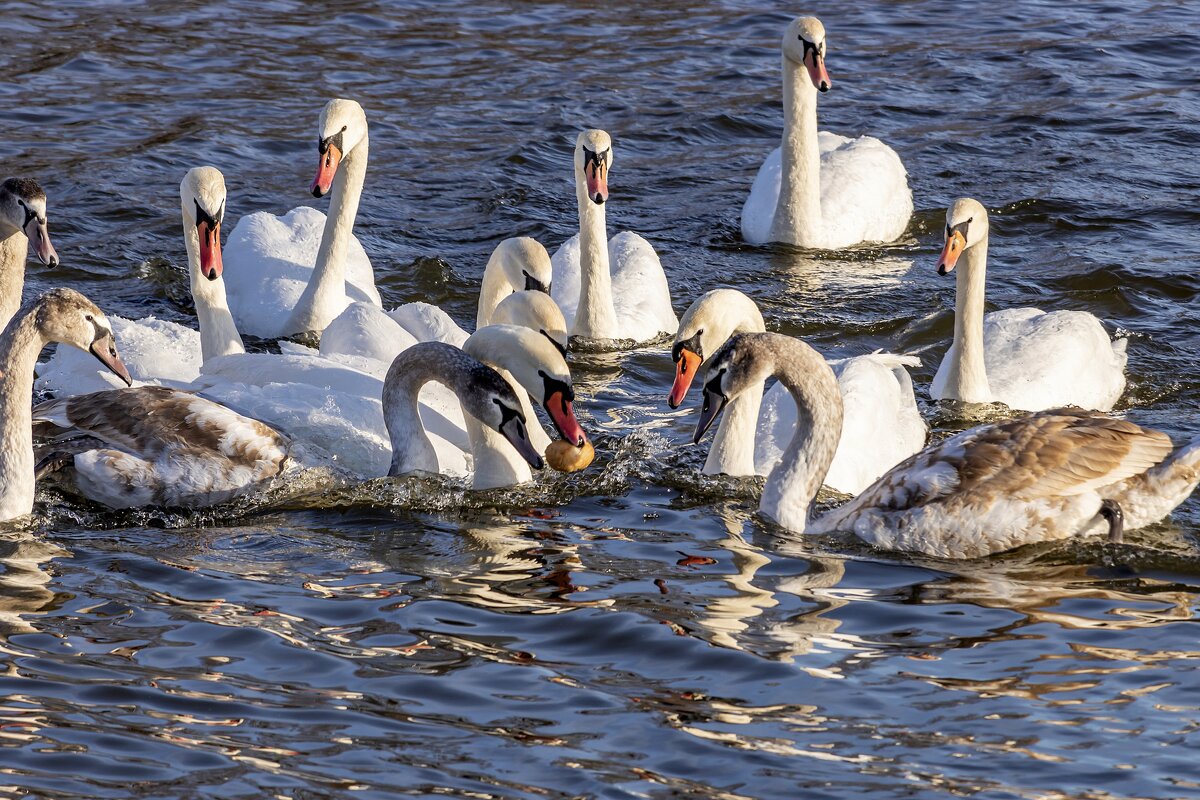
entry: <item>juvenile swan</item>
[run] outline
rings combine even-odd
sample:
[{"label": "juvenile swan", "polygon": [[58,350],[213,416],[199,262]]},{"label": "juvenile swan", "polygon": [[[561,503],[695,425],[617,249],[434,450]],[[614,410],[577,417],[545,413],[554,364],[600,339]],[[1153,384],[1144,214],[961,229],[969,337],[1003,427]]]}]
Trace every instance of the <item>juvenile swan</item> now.
[{"label": "juvenile swan", "polygon": [[1084,409],[1057,409],[971,429],[925,449],[899,464],[853,500],[810,523],[809,510],[833,457],[842,424],[841,401],[832,372],[817,352],[802,342],[775,333],[735,335],[715,356],[706,374],[703,408],[694,439],[698,442],[725,405],[774,374],[791,393],[799,411],[795,433],[779,465],[768,476],[759,510],[791,531],[819,533],[846,529],[879,548],[919,552],[943,558],[975,558],[1028,544],[1108,531],[1113,536],[1157,522],[1188,497],[1200,481],[1200,438],[1171,454],[1172,444],[1166,434]]}]

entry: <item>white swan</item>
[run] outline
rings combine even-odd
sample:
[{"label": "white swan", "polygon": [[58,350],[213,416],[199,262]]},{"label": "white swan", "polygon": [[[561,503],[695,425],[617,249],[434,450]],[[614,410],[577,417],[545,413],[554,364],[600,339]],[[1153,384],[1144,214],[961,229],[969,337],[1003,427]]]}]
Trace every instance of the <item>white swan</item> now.
[{"label": "white swan", "polygon": [[[180,184],[181,212],[191,291],[196,310],[199,333],[189,327],[151,317],[133,321],[116,316],[110,317],[115,337],[120,340],[126,366],[136,385],[169,385],[179,389],[199,377],[201,364],[206,360],[224,355],[244,352],[244,346],[227,304],[220,241],[220,228],[226,207],[226,188],[223,175],[215,167],[205,166],[190,169]],[[97,369],[94,361],[74,348],[59,348],[53,357],[39,368],[38,388],[60,397],[93,392],[121,385],[109,371]]]},{"label": "white swan", "polygon": [[[417,341],[441,341],[460,347],[469,335],[446,312],[434,305],[422,302],[406,303],[389,312],[369,303],[353,303],[327,326],[321,338],[320,351],[323,355],[358,355],[376,359],[389,365],[397,354]],[[493,251],[484,269],[477,309],[476,329],[492,323],[496,309],[504,299],[515,293],[549,292],[552,275],[549,255],[540,243],[530,237],[514,237],[502,241]]]},{"label": "white swan", "polygon": [[580,232],[562,245],[552,258],[553,274],[552,295],[563,311],[571,335],[593,340],[621,340],[648,341],[675,330],[678,322],[672,308],[667,281],[658,257],[653,248],[642,236],[626,231],[608,239],[604,208],[608,197],[607,176],[613,160],[612,138],[603,130],[585,130],[578,136],[574,154],[574,166]]},{"label": "white swan", "polygon": [[117,352],[108,321],[100,309],[80,293],[69,289],[56,289],[25,305],[14,315],[0,335],[0,520],[8,520],[27,515],[32,512],[35,486],[35,467],[32,433],[31,397],[36,360],[41,350],[51,341],[69,345],[88,352],[127,381],[128,375]]},{"label": "white swan", "polygon": [[1124,391],[1127,339],[1111,340],[1097,318],[1088,312],[1068,310],[1046,313],[1034,308],[1009,309],[983,314],[989,228],[988,211],[976,200],[961,197],[947,210],[944,248],[938,263],[938,272],[943,276],[956,268],[956,305],[953,343],[939,367],[931,386],[931,397],[974,403],[1000,402],[1016,410],[1035,411],[1067,405],[1104,411],[1110,410]]},{"label": "white swan", "polygon": [[923,553],[944,558],[974,558],[1028,544],[1108,531],[1111,537],[1159,521],[1190,495],[1200,481],[1200,438],[1171,454],[1172,443],[1165,434],[1083,409],[1057,409],[964,431],[907,459],[850,502],[811,522],[808,513],[836,449],[842,423],[841,398],[831,371],[818,353],[802,342],[776,333],[737,334],[714,356],[705,377],[704,402],[694,439],[697,443],[725,405],[745,392],[756,392],[767,377],[776,375],[792,394],[801,419],[779,465],[769,474],[760,504],[760,511],[791,531],[820,533],[847,529],[877,547]]},{"label": "white swan", "polygon": [[323,108],[319,122],[319,168],[311,190],[317,198],[333,189],[328,218],[312,208],[298,207],[281,218],[262,211],[241,218],[226,243],[225,260],[229,267],[228,283],[230,308],[241,332],[266,338],[321,331],[352,302],[365,301],[381,306],[370,262],[352,231],[364,183],[368,154],[367,118],[361,106],[352,100],[334,99]]},{"label": "white swan", "polygon": [[9,178],[0,183],[0,330],[5,326],[21,306],[27,257],[31,248],[43,264],[53,267],[58,265],[59,259],[48,235],[46,199],[44,191],[34,180],[26,178]]},{"label": "white swan", "polygon": [[[543,468],[543,459],[529,441],[524,413],[509,383],[496,372],[458,348],[439,342],[422,342],[411,347],[396,357],[385,378],[382,398],[383,414],[391,445],[392,455],[388,475],[400,476],[418,472],[440,473],[442,468],[438,454],[427,435],[418,411],[418,395],[422,386],[429,381],[438,381],[452,390],[476,424],[471,426],[472,446],[478,463],[496,463],[496,442],[478,435],[486,428],[498,433],[526,463],[536,469]],[[485,488],[501,484],[482,485],[477,476],[475,488]]]},{"label": "white swan", "polygon": [[758,172],[741,215],[743,238],[750,243],[784,242],[808,248],[840,249],[863,242],[889,242],[903,235],[914,208],[904,167],[895,151],[874,137],[865,136],[854,139],[817,131],[817,91],[826,92],[832,86],[825,66],[825,30],[818,19],[804,16],[789,24],[783,36],[782,51],[784,106],[784,130],[781,147],[771,153]]},{"label": "white swan", "polygon": [[[857,494],[879,478],[883,473],[924,446],[927,428],[918,408],[907,367],[920,365],[915,357],[878,353],[831,361],[847,418],[832,462],[824,484],[843,493]],[[766,475],[778,464],[796,421],[796,407],[784,385],[778,382],[763,398],[762,392],[746,392],[728,404],[704,467],[705,474]],[[700,296],[683,315],[671,355],[677,365],[675,381],[667,400],[672,409],[680,406],[705,357],[713,355],[734,333],[766,331],[763,319],[755,302],[738,290],[717,289]]]}]

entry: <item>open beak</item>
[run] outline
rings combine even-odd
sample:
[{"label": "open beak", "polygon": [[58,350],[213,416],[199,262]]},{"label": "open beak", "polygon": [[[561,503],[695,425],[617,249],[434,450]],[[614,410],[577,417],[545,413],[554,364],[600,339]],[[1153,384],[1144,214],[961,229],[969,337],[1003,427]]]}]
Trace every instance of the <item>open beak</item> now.
[{"label": "open beak", "polygon": [[727,401],[724,395],[706,386],[704,392],[704,402],[693,439],[693,444],[698,444],[708,430],[719,415]]},{"label": "open beak", "polygon": [[675,409],[679,408],[686,396],[701,363],[701,358],[695,353],[687,349],[681,349],[676,371],[675,380],[668,396],[668,404],[670,408]]},{"label": "open beak", "polygon": [[602,158],[588,161],[585,165],[585,172],[587,192],[589,198],[597,205],[602,205],[608,198],[607,173],[607,162]]},{"label": "open beak", "polygon": [[540,470],[545,466],[542,457],[533,446],[529,439],[525,425],[518,417],[514,416],[501,426],[500,432],[526,461],[534,469]]},{"label": "open beak", "polygon": [[128,385],[132,385],[132,379],[127,369],[123,363],[118,353],[114,342],[111,336],[105,336],[94,341],[89,349],[92,354]]},{"label": "open beak", "polygon": [[322,197],[330,191],[342,153],[336,145],[330,142],[323,153],[321,153],[317,172],[310,189],[314,197]]},{"label": "open beak", "polygon": [[31,247],[43,264],[52,267],[58,266],[60,260],[51,242],[48,232],[47,222],[40,222],[35,218],[29,221],[24,230],[29,240]]},{"label": "open beak", "polygon": [[210,228],[208,221],[202,221],[197,224],[200,246],[200,268],[203,275],[211,281],[221,277],[223,268],[220,240],[220,222]]},{"label": "open beak", "polygon": [[826,69],[823,56],[810,49],[805,56],[804,62],[814,87],[823,93],[829,91],[831,87],[831,81]]},{"label": "open beak", "polygon": [[544,407],[563,439],[578,447],[582,447],[586,441],[586,435],[574,414],[571,401],[567,400],[561,391],[556,391],[549,395],[544,403]]},{"label": "open beak", "polygon": [[953,270],[966,245],[965,239],[960,231],[954,231],[947,239],[938,261],[937,270],[939,275],[947,275]]}]

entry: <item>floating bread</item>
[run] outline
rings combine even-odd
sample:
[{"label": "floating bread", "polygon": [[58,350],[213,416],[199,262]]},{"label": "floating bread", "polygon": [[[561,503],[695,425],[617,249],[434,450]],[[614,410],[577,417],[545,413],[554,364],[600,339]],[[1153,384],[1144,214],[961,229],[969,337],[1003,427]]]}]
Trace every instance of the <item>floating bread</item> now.
[{"label": "floating bread", "polygon": [[583,447],[577,447],[564,440],[554,440],[547,448],[545,454],[546,462],[554,469],[565,473],[569,473],[581,470],[590,465],[594,458],[595,452],[592,442],[585,440]]}]

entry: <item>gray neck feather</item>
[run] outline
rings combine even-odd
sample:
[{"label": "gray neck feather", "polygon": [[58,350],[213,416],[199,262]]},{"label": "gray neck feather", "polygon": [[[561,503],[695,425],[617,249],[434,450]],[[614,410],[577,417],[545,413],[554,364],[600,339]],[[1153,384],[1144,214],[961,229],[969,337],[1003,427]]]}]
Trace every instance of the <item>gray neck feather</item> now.
[{"label": "gray neck feather", "polygon": [[14,228],[11,234],[0,240],[0,329],[9,322],[21,306],[29,241],[24,232]]}]

